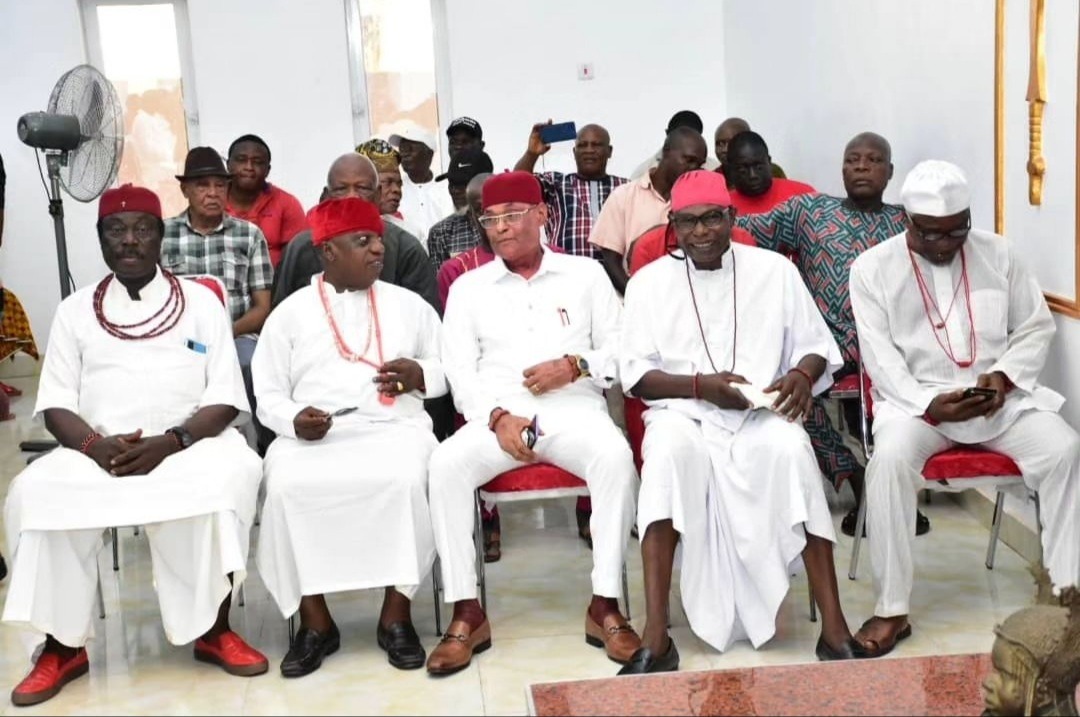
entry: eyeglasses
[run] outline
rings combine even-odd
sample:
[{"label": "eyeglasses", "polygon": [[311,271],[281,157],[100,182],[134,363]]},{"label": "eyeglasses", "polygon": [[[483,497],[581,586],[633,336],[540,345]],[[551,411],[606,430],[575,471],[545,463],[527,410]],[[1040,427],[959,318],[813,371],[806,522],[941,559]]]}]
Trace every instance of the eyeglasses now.
[{"label": "eyeglasses", "polygon": [[919,227],[909,215],[909,225],[918,238],[926,242],[931,243],[943,240],[947,238],[952,239],[963,239],[970,233],[971,227],[971,220],[969,216],[964,227],[951,230],[946,232],[932,231],[927,231]]},{"label": "eyeglasses", "polygon": [[133,233],[134,237],[139,241],[148,241],[156,236],[158,227],[154,224],[150,223],[138,223],[131,226],[121,223],[114,223],[104,227],[102,232],[105,239],[112,243],[120,243],[126,238],[129,232]]},{"label": "eyeglasses", "polygon": [[497,215],[483,215],[477,218],[482,228],[487,229],[495,228],[499,225],[500,220],[505,222],[507,226],[514,227],[519,226],[527,214],[539,205],[535,205],[525,210]]},{"label": "eyeglasses", "polygon": [[670,215],[670,220],[676,231],[681,234],[688,234],[694,231],[699,222],[707,229],[718,229],[730,220],[730,210],[720,210],[718,211],[711,211],[699,216],[681,214],[677,215],[674,214]]}]

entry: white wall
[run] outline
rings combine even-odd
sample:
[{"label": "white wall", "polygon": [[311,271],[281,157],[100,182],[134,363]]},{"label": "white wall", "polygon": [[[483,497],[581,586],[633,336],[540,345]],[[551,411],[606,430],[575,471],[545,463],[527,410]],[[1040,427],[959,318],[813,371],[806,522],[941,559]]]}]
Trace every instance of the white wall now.
[{"label": "white wall", "polygon": [[[188,0],[200,121],[200,141],[224,153],[230,141],[249,131],[264,136],[274,152],[271,179],[297,195],[306,207],[316,202],[331,160],[354,146],[343,0]],[[0,149],[8,174],[6,222],[0,259],[0,275],[26,306],[39,344],[45,344],[53,313],[60,297],[52,227],[32,150],[20,143],[15,132],[17,118],[26,111],[44,109],[54,83],[67,69],[86,61],[78,0],[15,0],[0,3],[0,67],[8,68],[0,74]],[[79,287],[97,281],[105,272],[93,228],[96,217],[96,202],[84,205],[66,197],[68,246],[72,273]]]},{"label": "white wall", "polygon": [[[708,131],[725,118],[724,3],[714,0],[689,3],[693,11],[647,0],[517,0],[446,0],[454,114],[474,116],[484,127],[486,144],[497,170],[513,166],[524,150],[532,123],[548,119],[603,124],[610,132],[614,149],[611,172],[625,175],[661,145],[666,122],[677,109],[692,109],[701,115]],[[555,147],[547,156],[547,169],[573,170],[570,142]],[[593,63],[595,80],[578,81],[577,64]]]},{"label": "white wall", "polygon": [[844,145],[855,133],[870,130],[886,136],[892,143],[896,174],[886,198],[895,202],[903,175],[917,162],[930,157],[953,161],[965,168],[976,187],[973,210],[977,224],[993,227],[993,66],[994,4],[993,0],[902,0],[790,2],[786,0],[726,0],[725,5],[725,59],[728,70],[728,107],[733,115],[743,116],[767,139],[773,158],[795,179],[803,180],[828,193],[841,193],[841,162]]},{"label": "white wall", "polygon": [[[728,71],[727,98],[731,114],[744,116],[767,140],[773,157],[793,176],[829,193],[842,193],[841,158],[845,141],[862,130],[876,131],[892,141],[896,173],[885,199],[896,202],[904,174],[921,159],[936,158],[954,161],[966,170],[974,186],[973,213],[976,225],[993,229],[994,2],[987,0],[878,0],[871,2],[835,0],[795,3],[784,0],[726,0],[724,46]],[[1058,330],[1042,380],[1068,398],[1062,413],[1073,426],[1080,427],[1080,377],[1073,368],[1080,353],[1080,321],[1056,315]],[[1026,90],[1027,2],[1009,0],[1009,52],[1007,80],[1010,131],[1020,135],[1006,146],[1024,153],[1026,108],[1014,106]],[[1067,59],[1051,66],[1050,74],[1067,85],[1075,80],[1076,9],[1049,2],[1047,53],[1060,50]],[[1076,234],[1073,218],[1075,194],[1054,194],[1056,209],[1038,237],[1037,249],[1071,267]],[[1073,152],[1067,148],[1047,157],[1058,172],[1049,181],[1072,185]],[[1072,130],[1076,104],[1056,83],[1056,111],[1067,115],[1064,133]],[[1011,161],[1010,200],[1024,202],[1026,184]],[[1034,265],[1032,238],[1017,230],[1010,234]],[[1071,36],[1071,44],[1058,39],[1057,30]]]}]

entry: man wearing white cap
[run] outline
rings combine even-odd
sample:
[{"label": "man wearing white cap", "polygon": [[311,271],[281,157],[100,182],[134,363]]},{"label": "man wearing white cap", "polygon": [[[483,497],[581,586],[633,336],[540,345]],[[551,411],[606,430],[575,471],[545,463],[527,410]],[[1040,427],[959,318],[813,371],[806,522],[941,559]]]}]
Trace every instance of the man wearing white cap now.
[{"label": "man wearing white cap", "polygon": [[[1076,585],[1080,568],[1080,523],[1077,519],[1080,438],[1057,413],[1064,398],[1037,382],[1056,328],[1039,285],[1004,237],[971,228],[970,192],[964,172],[950,163],[933,160],[920,163],[908,174],[900,194],[907,216],[907,230],[866,251],[851,266],[850,291],[862,359],[873,383],[875,452],[866,470],[867,517],[877,603],[874,616],[855,635],[872,655],[883,654],[912,633],[908,617],[913,578],[912,552],[917,492],[925,485],[920,470],[929,456],[959,444],[977,444],[1011,457],[1020,468],[1026,485],[1040,494],[1044,561],[1057,588]],[[971,388],[987,390],[972,396]]]},{"label": "man wearing white cap", "polygon": [[435,182],[431,167],[437,146],[434,134],[410,120],[405,120],[389,138],[389,143],[398,150],[404,172],[402,194],[399,210],[402,216],[422,230],[425,235],[435,223],[454,213],[455,208],[445,187]]}]

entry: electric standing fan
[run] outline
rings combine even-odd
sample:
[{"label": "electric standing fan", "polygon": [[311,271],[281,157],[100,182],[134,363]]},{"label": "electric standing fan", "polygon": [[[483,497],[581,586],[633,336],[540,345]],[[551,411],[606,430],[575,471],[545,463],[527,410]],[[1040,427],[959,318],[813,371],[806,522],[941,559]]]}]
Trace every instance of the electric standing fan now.
[{"label": "electric standing fan", "polygon": [[[118,173],[124,141],[124,128],[122,108],[115,89],[102,73],[90,65],[84,64],[75,67],[62,75],[51,92],[47,111],[28,113],[19,118],[17,126],[18,136],[22,142],[45,153],[48,181],[49,214],[53,217],[61,296],[65,298],[73,291],[67,253],[61,187],[73,198],[81,202],[89,202],[100,196],[114,181]],[[25,441],[19,447],[25,451],[47,450],[57,445],[51,441]]]}]

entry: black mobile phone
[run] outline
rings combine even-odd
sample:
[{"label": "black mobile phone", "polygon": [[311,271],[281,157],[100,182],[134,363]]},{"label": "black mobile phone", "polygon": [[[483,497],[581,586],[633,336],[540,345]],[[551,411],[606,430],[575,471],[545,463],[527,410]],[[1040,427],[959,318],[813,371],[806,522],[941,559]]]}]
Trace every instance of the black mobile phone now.
[{"label": "black mobile phone", "polygon": [[540,130],[540,137],[542,142],[549,144],[565,141],[575,140],[577,132],[575,123],[573,121],[542,126]]},{"label": "black mobile phone", "polygon": [[521,437],[524,444],[531,450],[535,445],[537,441],[539,433],[537,418],[534,415],[532,422],[522,430]]},{"label": "black mobile phone", "polygon": [[974,396],[980,396],[986,398],[991,398],[995,397],[997,393],[995,389],[976,387],[969,387],[964,390],[963,395],[964,399],[970,398]]}]

